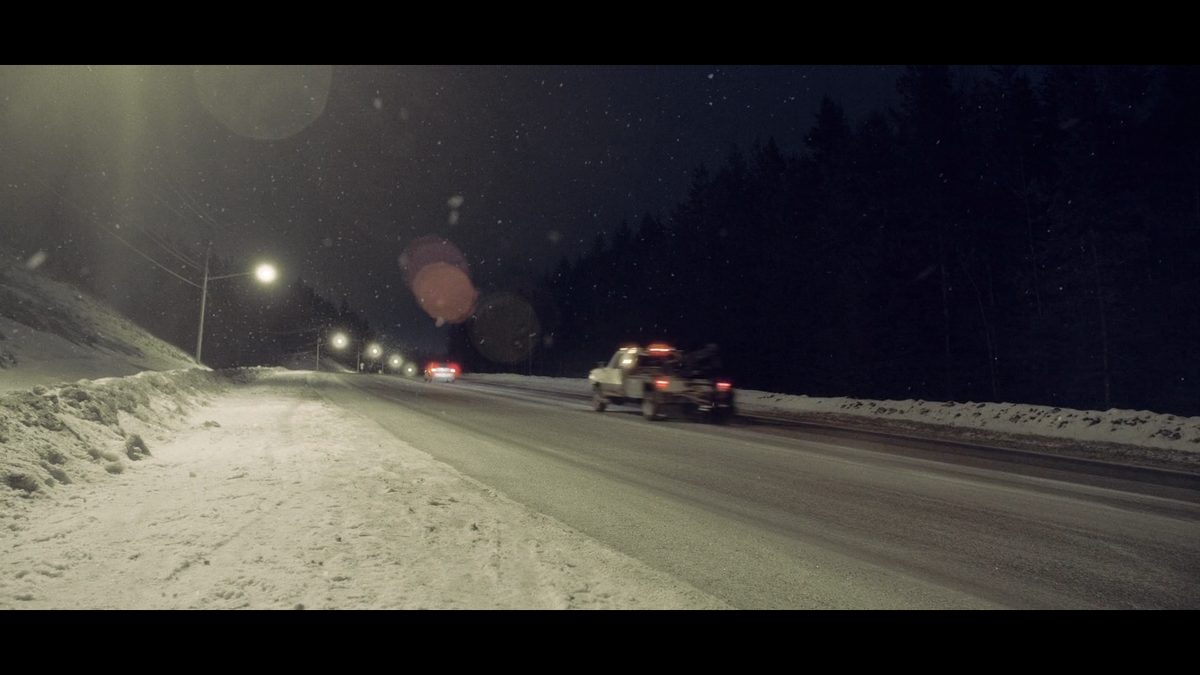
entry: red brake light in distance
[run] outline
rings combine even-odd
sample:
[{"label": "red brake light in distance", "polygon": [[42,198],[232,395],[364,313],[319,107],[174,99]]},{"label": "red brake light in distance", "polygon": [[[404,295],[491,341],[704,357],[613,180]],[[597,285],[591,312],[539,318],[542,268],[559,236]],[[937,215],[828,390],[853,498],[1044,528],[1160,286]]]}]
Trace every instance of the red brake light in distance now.
[{"label": "red brake light in distance", "polygon": [[716,388],[721,391],[725,391],[730,390],[732,386],[730,382],[718,381],[716,384]]},{"label": "red brake light in distance", "polygon": [[655,384],[656,388],[661,389],[665,389],[669,387],[670,381],[664,378],[659,378],[655,380]]}]

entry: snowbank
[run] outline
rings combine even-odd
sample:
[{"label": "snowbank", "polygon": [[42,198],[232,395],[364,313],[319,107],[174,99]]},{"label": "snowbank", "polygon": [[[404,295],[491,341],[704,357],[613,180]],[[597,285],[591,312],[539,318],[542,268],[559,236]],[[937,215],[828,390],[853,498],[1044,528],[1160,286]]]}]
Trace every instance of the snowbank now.
[{"label": "snowbank", "polygon": [[60,483],[91,482],[105,475],[123,473],[126,463],[140,460],[150,452],[143,437],[150,432],[169,433],[176,429],[188,412],[227,391],[231,384],[251,381],[268,369],[247,369],[224,371],[190,369],[166,372],[145,372],[129,377],[100,379],[0,394],[0,482],[13,490],[0,490],[0,510],[16,496],[36,496]]},{"label": "snowbank", "polygon": [[[1099,460],[1200,472],[1200,417],[1186,417],[1130,410],[1086,411],[1026,404],[1004,403],[901,401],[875,401],[846,398],[818,398],[741,389],[737,393],[738,413],[826,425],[849,427],[921,437],[1054,453]],[[464,379],[584,395],[588,394],[588,380],[580,378],[554,378],[499,374],[469,374]]]}]

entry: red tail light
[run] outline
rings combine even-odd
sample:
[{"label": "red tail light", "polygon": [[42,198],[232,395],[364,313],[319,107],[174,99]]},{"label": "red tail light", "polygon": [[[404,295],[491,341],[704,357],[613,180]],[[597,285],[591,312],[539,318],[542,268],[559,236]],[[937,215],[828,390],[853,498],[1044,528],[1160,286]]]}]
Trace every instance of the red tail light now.
[{"label": "red tail light", "polygon": [[660,389],[664,389],[668,388],[671,380],[663,378],[659,378],[655,380],[655,384],[656,388]]},{"label": "red tail light", "polygon": [[730,390],[732,386],[730,382],[719,381],[715,384],[718,391],[726,391]]}]

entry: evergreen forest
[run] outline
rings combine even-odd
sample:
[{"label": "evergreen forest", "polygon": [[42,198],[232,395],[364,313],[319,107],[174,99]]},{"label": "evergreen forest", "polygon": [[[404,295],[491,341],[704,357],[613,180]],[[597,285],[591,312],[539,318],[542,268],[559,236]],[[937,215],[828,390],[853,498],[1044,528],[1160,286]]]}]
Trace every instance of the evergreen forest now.
[{"label": "evergreen forest", "polygon": [[994,67],[983,78],[957,78],[947,66],[912,66],[896,84],[901,104],[852,122],[837,101],[825,99],[799,153],[782,152],[770,138],[730,152],[722,166],[697,166],[687,199],[665,215],[649,214],[598,239],[591,253],[561,263],[536,289],[545,336],[528,366],[533,374],[580,377],[622,343],[665,340],[685,349],[715,342],[737,387],[825,397],[1021,402],[1087,409],[1128,408],[1200,416],[1200,68],[1080,66],[1040,68]]}]

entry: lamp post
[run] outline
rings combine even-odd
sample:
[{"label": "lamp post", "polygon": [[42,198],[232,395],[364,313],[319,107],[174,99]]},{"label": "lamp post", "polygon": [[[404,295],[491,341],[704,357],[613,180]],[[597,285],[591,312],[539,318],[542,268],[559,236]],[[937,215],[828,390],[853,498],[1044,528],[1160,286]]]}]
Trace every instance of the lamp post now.
[{"label": "lamp post", "polygon": [[[345,347],[348,343],[348,339],[344,334],[339,332],[333,335],[329,343],[335,348],[339,350]],[[322,344],[320,331],[318,331],[315,370],[320,372],[320,349]]]},{"label": "lamp post", "polygon": [[199,325],[196,348],[196,362],[201,364],[202,345],[206,310],[207,288],[210,281],[253,275],[262,283],[271,283],[277,278],[277,271],[275,267],[266,263],[259,264],[253,271],[233,274],[214,276],[209,276],[209,262],[211,250],[211,241],[206,252]]},{"label": "lamp post", "polygon": [[532,362],[533,342],[538,333],[536,331],[530,333],[528,337],[528,375],[531,376],[532,374]]},{"label": "lamp post", "polygon": [[[361,373],[364,368],[364,361],[363,356],[365,351],[370,360],[375,361],[380,360],[383,354],[383,348],[375,343],[368,344],[361,340],[353,340],[357,343],[356,356],[356,370]],[[332,335],[326,343],[340,351],[349,345],[353,341],[345,333],[339,332]],[[318,333],[316,370],[320,370],[320,350],[322,343],[320,332]]]},{"label": "lamp post", "polygon": [[[372,343],[366,347],[368,355],[372,361],[378,361],[378,360],[382,354],[382,348],[377,344]],[[360,358],[359,371],[363,372],[363,367],[361,360],[362,349],[360,348],[359,352]]]},{"label": "lamp post", "polygon": [[360,373],[364,372],[364,364],[363,357],[364,347],[372,360],[377,360],[382,353],[382,348],[376,344],[365,345],[360,340],[356,354],[356,371]]}]

